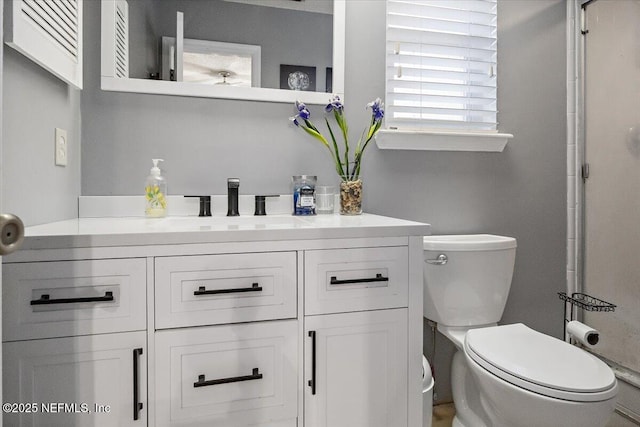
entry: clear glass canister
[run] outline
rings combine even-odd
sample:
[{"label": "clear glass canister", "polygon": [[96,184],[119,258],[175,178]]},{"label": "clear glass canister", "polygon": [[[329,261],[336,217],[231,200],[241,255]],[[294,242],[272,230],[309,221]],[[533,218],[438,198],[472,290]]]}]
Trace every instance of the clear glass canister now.
[{"label": "clear glass canister", "polygon": [[317,176],[305,175],[292,176],[293,186],[293,215],[316,215],[316,209],[315,188],[317,180]]}]

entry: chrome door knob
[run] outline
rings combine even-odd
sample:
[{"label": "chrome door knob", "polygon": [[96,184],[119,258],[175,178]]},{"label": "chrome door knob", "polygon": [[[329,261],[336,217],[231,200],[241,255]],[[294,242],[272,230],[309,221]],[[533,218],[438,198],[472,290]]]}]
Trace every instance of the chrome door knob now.
[{"label": "chrome door knob", "polygon": [[21,245],[24,239],[24,225],[20,218],[12,214],[0,214],[0,256],[10,254],[17,250]]}]

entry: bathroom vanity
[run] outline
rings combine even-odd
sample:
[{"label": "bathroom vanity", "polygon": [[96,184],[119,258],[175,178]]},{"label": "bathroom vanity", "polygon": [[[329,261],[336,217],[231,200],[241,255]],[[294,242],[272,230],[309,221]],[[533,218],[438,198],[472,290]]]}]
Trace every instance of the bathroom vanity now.
[{"label": "bathroom vanity", "polygon": [[88,426],[129,426],[391,427],[421,426],[422,284],[422,238],[431,228],[425,224],[365,214],[353,217],[329,215],[300,218],[287,215],[259,217],[174,217],[150,220],[142,218],[84,218],[28,228],[23,249],[3,260],[3,375],[4,401],[25,404],[17,412],[4,414],[6,425]]}]

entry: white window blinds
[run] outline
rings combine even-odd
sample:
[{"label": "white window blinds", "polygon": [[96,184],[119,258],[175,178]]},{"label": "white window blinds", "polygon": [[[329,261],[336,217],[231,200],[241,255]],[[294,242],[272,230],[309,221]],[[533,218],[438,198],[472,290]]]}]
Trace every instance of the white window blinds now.
[{"label": "white window blinds", "polygon": [[496,84],[497,30],[497,0],[387,0],[386,127],[399,129],[477,131],[496,131],[497,125]]}]

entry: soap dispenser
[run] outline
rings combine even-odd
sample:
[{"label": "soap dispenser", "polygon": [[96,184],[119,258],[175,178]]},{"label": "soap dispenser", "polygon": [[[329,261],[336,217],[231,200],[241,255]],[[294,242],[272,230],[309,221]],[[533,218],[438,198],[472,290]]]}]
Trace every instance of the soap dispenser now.
[{"label": "soap dispenser", "polygon": [[167,205],[166,196],[167,186],[166,179],[161,175],[161,171],[157,164],[164,159],[152,159],[153,165],[147,178],[145,188],[146,204],[146,208],[145,212],[147,217],[162,217],[166,216]]}]

